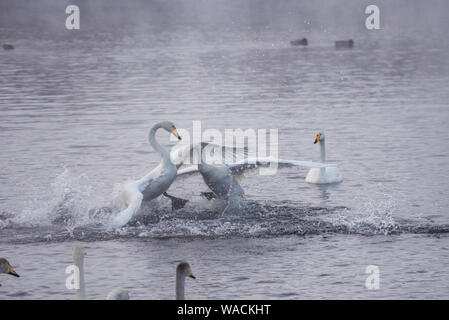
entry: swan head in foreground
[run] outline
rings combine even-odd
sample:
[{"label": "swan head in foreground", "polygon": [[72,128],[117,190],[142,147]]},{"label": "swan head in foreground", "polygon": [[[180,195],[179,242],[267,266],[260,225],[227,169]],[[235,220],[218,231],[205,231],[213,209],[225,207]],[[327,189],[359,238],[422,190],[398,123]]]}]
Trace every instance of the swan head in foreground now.
[{"label": "swan head in foreground", "polygon": [[[338,183],[342,181],[342,176],[339,170],[336,166],[332,166],[324,168],[314,168],[310,169],[306,177],[306,182],[314,184],[325,184]],[[320,159],[321,163],[326,163],[325,137],[324,132],[320,131],[315,135],[315,139],[314,144],[319,143],[320,147]]]},{"label": "swan head in foreground", "polygon": [[185,298],[185,289],[184,291],[185,283],[185,279],[188,277],[195,279],[196,279],[188,262],[182,261],[184,262],[179,263],[177,267],[176,274],[176,300],[184,300]]},{"label": "swan head in foreground", "polygon": [[190,277],[194,279],[196,279],[188,262],[182,261],[184,262],[179,263],[177,267],[177,275],[179,275],[183,277],[183,278]]},{"label": "swan head in foreground", "polygon": [[165,130],[175,135],[178,139],[178,140],[182,140],[181,137],[178,132],[176,127],[173,122],[169,121],[164,121],[159,123],[158,123],[156,126]]},{"label": "swan head in foreground", "polygon": [[16,277],[20,277],[19,276],[15,271],[9,262],[4,258],[0,258],[0,273],[8,274]]}]

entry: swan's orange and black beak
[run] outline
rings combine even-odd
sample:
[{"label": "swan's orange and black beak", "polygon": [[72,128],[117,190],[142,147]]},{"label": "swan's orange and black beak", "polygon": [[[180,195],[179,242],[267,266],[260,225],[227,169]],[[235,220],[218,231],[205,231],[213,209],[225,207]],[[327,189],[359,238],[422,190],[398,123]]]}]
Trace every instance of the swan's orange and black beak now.
[{"label": "swan's orange and black beak", "polygon": [[181,137],[178,132],[176,128],[177,127],[173,127],[172,131],[174,135],[179,139],[177,140],[182,140]]},{"label": "swan's orange and black beak", "polygon": [[314,142],[315,145],[317,143],[320,142],[320,135],[318,134],[317,133],[316,138]]},{"label": "swan's orange and black beak", "polygon": [[193,274],[192,270],[190,270],[189,277],[194,278],[192,279],[196,279],[195,275]]},{"label": "swan's orange and black beak", "polygon": [[8,274],[12,275],[16,277],[20,277],[15,271],[11,265],[9,265],[9,270]]}]

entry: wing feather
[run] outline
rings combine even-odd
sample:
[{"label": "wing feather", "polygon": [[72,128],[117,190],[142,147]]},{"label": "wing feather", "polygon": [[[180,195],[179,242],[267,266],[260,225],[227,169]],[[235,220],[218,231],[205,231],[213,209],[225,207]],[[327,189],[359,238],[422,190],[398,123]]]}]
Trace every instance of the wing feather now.
[{"label": "wing feather", "polygon": [[273,164],[277,164],[277,168],[285,168],[297,166],[308,168],[319,168],[332,167],[336,165],[315,162],[309,161],[303,161],[282,159],[278,159],[270,157],[261,157],[257,158],[246,159],[228,166],[234,174],[241,174],[248,170],[252,170],[256,169],[260,167],[267,167]]}]

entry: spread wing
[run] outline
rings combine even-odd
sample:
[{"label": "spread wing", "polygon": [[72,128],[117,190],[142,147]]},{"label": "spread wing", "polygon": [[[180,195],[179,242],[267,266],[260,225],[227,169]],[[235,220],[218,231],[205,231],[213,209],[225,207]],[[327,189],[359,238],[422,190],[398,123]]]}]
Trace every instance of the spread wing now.
[{"label": "spread wing", "polygon": [[280,159],[269,157],[261,157],[257,158],[246,159],[228,166],[235,175],[243,174],[245,171],[257,169],[261,167],[268,167],[285,168],[297,166],[309,168],[319,168],[332,167],[336,165],[308,161],[288,160],[284,159]]},{"label": "spread wing", "polygon": [[[205,161],[209,164],[214,165],[221,165],[229,163],[235,163],[237,160],[246,158],[249,150],[246,148],[224,146],[209,142],[201,142],[184,145],[178,145],[173,148],[170,153],[170,160],[179,168],[184,165],[193,164],[197,164],[201,161]],[[201,160],[200,155],[202,155],[202,160]]]}]

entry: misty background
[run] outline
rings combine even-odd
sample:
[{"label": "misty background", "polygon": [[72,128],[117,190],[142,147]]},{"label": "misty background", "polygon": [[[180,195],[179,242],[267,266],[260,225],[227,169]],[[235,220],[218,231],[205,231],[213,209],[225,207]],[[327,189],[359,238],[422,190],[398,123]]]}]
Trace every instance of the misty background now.
[{"label": "misty background", "polygon": [[[69,1],[41,0],[37,1],[29,0],[0,0],[0,27],[11,27],[21,29],[40,29],[42,38],[47,33],[51,35],[61,32],[66,36],[79,36],[79,32],[67,32],[64,27],[66,6],[70,4],[78,5],[81,12],[81,33],[111,30],[115,32],[142,32],[143,37],[145,33],[191,28],[200,32],[236,32],[241,31],[258,33],[266,31],[278,31],[280,37],[292,38],[306,36],[315,33],[331,37],[354,37],[356,33],[364,32],[367,37],[372,36],[400,34],[411,37],[418,31],[417,37],[432,38],[435,34],[447,35],[449,3],[443,0],[422,1],[418,0],[380,0],[376,1],[334,0],[313,1],[309,0],[283,0],[279,1],[257,0],[237,0],[233,1],[219,0],[133,0],[129,1],[111,0],[73,0]],[[365,9],[370,3],[380,7],[382,32],[369,32],[365,28]]]},{"label": "misty background", "polygon": [[[188,260],[198,278],[189,282],[186,297],[195,299],[420,298],[447,298],[449,287],[447,268],[449,261],[449,169],[449,50],[448,23],[449,1],[443,0],[334,0],[330,1],[272,0],[167,0],[149,1],[89,0],[0,0],[0,253],[10,261],[22,278],[1,277],[0,299],[73,299],[75,294],[65,288],[65,268],[71,261],[73,246],[87,242],[86,275],[89,298],[102,299],[111,287],[129,288],[132,299],[173,299],[176,260]],[[170,202],[163,196],[141,208],[138,221],[114,231],[96,227],[98,220],[89,214],[99,209],[112,216],[124,208],[120,189],[127,180],[140,178],[160,163],[160,156],[148,143],[148,128],[162,120],[172,120],[178,128],[191,129],[193,120],[201,120],[202,129],[279,129],[279,158],[319,161],[319,147],[313,144],[317,131],[325,130],[327,161],[337,164],[343,176],[342,184],[318,185],[305,183],[306,168],[281,169],[276,176],[249,175],[241,182],[249,204],[234,219],[216,218],[214,204],[199,196],[208,189],[199,176],[173,183],[168,193],[190,200],[183,210],[172,211]],[[366,265],[377,264],[381,270],[381,290],[365,290]],[[65,30],[66,6],[73,3],[79,6],[81,30]],[[380,7],[380,30],[365,29],[365,8],[372,3]],[[354,39],[354,48],[336,50],[334,40]],[[159,132],[158,139],[166,148],[173,146],[166,132]],[[308,47],[290,46],[291,40],[308,37]],[[3,50],[4,43],[14,45],[14,50]],[[125,265],[133,265],[133,272],[127,272]],[[42,261],[51,261],[42,269]]]}]

